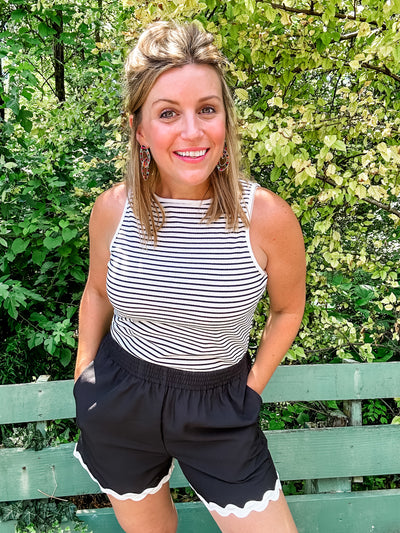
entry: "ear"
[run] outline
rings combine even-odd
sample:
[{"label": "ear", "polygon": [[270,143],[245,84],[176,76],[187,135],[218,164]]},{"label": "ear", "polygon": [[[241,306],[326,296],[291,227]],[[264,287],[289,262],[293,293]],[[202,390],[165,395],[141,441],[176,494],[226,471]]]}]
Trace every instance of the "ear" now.
[{"label": "ear", "polygon": [[144,145],[147,146],[146,137],[143,131],[142,125],[140,123],[136,131],[136,139],[140,145]]}]

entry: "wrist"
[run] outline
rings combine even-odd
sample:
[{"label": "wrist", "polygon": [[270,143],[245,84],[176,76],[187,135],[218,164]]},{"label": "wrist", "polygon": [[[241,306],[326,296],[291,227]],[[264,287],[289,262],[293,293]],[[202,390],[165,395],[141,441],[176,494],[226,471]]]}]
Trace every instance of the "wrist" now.
[{"label": "wrist", "polygon": [[260,395],[261,395],[266,385],[266,383],[264,383],[258,379],[257,378],[256,374],[253,370],[253,367],[248,374],[247,382],[247,386],[254,390],[256,392]]}]

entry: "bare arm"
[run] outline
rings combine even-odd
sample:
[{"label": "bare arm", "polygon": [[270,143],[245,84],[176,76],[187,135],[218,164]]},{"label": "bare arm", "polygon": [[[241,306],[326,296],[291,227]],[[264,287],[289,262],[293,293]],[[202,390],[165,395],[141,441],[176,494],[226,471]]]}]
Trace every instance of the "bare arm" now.
[{"label": "bare arm", "polygon": [[75,379],[77,379],[83,370],[95,357],[101,340],[109,330],[113,314],[113,309],[107,297],[106,288],[107,265],[109,258],[109,247],[121,217],[125,203],[125,189],[123,185],[119,185],[102,194],[96,201],[92,211],[89,224],[90,252],[89,274],[81,301],[79,313],[79,336],[77,356],[75,371]]},{"label": "bare arm", "polygon": [[303,238],[299,224],[290,207],[281,199],[269,191],[262,189],[257,191],[251,223],[250,232],[251,238],[258,253],[258,257],[265,262],[265,269],[268,274],[268,282],[267,286],[270,303],[270,312],[257,353],[255,362],[248,376],[248,385],[261,394],[272,375],[290,347],[297,334],[304,313],[305,297],[305,255]]}]

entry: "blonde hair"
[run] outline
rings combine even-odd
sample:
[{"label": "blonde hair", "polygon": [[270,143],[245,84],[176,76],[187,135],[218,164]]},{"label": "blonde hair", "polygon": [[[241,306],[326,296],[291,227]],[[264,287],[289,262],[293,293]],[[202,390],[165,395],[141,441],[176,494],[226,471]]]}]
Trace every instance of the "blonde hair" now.
[{"label": "blonde hair", "polygon": [[165,222],[164,210],[154,194],[159,178],[159,172],[153,159],[150,164],[148,181],[142,180],[139,155],[140,147],[136,137],[136,132],[141,120],[141,109],[158,77],[169,69],[190,64],[203,64],[212,66],[220,78],[226,117],[226,145],[229,155],[229,168],[222,173],[215,169],[210,176],[210,188],[212,195],[212,200],[205,217],[206,222],[212,222],[225,215],[227,229],[236,230],[240,220],[248,226],[248,219],[241,205],[242,189],[239,179],[241,175],[239,167],[240,158],[236,116],[232,97],[224,76],[226,60],[213,42],[213,36],[203,31],[195,24],[179,25],[172,22],[156,22],[148,27],[141,35],[135,47],[128,55],[125,66],[125,104],[127,113],[133,117],[130,138],[130,153],[126,177],[126,184],[133,211],[139,220],[146,239],[157,241],[157,232]]}]

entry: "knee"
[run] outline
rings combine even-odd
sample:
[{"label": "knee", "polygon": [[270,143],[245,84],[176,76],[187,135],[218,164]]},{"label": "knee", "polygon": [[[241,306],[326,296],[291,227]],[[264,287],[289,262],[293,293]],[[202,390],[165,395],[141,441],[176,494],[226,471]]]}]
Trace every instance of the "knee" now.
[{"label": "knee", "polygon": [[149,516],[140,518],[131,516],[117,516],[118,521],[124,533],[176,533],[178,524],[178,516],[175,508],[173,508],[167,516],[163,516],[158,519],[149,514]]}]

